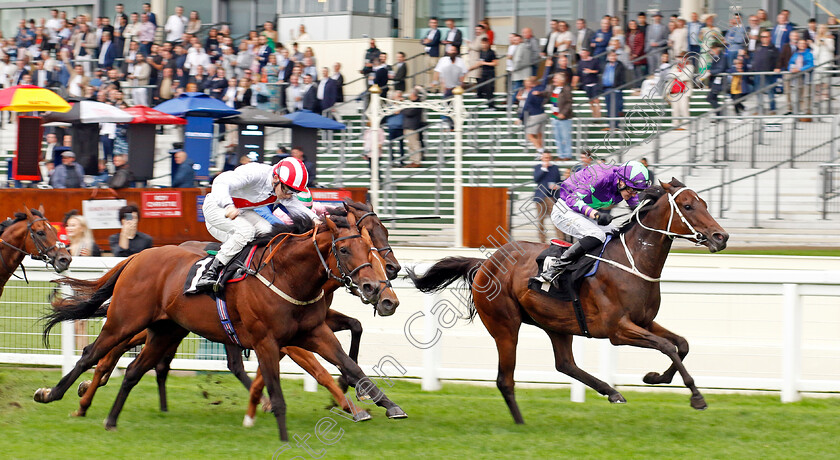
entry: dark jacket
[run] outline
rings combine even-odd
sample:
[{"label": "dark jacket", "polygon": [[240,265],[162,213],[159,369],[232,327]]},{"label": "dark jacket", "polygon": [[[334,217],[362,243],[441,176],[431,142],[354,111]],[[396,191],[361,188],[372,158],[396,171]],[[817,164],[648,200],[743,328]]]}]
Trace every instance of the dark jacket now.
[{"label": "dark jacket", "polygon": [[172,188],[189,188],[194,186],[194,171],[193,167],[194,163],[188,159],[183,163],[178,165],[172,176]]},{"label": "dark jacket", "polygon": [[[455,46],[459,50],[462,45],[463,39],[461,30],[456,27],[455,30],[455,35],[451,43],[447,45]],[[448,37],[450,29],[446,29],[445,31],[441,32],[442,37],[441,41],[445,41],[444,39]]]},{"label": "dark jacket", "polygon": [[788,70],[789,64],[790,59],[793,54],[793,51],[790,45],[786,44],[781,49],[778,54],[778,57],[775,68],[781,69],[782,72]]},{"label": "dark jacket", "polygon": [[[108,69],[112,68],[116,58],[120,57],[120,50],[118,46],[115,42],[111,41],[105,53],[103,61],[103,68]],[[97,53],[97,63],[99,56]]]},{"label": "dark jacket", "polygon": [[124,165],[116,170],[114,174],[108,182],[108,186],[113,189],[130,188],[134,187],[134,178],[133,174],[129,169],[128,165]]},{"label": "dark jacket", "polygon": [[313,112],[320,112],[320,104],[317,98],[317,84],[312,84],[303,97],[302,102],[302,108],[305,110],[309,110]]},{"label": "dark jacket", "polygon": [[718,81],[718,75],[727,72],[727,59],[725,54],[721,51],[716,61],[710,54],[710,58],[713,62],[709,71],[710,75],[711,91],[716,92],[721,92],[723,88],[723,81]]},{"label": "dark jacket", "polygon": [[[552,108],[552,112],[564,115],[563,120],[569,120],[573,118],[573,113],[572,109],[573,105],[573,98],[571,88],[571,84],[567,82],[564,86],[556,102]],[[545,94],[550,99],[554,91],[555,87],[550,87]]]},{"label": "dark jacket", "polygon": [[145,249],[151,248],[153,243],[152,238],[146,234],[138,231],[133,239],[129,240],[129,246],[126,250],[119,247],[119,233],[110,235],[109,238],[109,244],[112,255],[116,257],[127,257],[131,255],[136,254]]},{"label": "dark jacket", "polygon": [[[616,61],[616,65],[614,71],[613,84],[609,88],[614,88],[622,86],[626,83],[626,69],[620,61]],[[605,63],[601,74],[602,84],[603,86],[603,77],[609,62]]]},{"label": "dark jacket", "polygon": [[337,102],[344,102],[344,95],[343,91],[344,81],[343,75],[339,73],[338,78],[335,79],[337,86],[338,95],[336,101]]},{"label": "dark jacket", "polygon": [[[325,79],[325,83],[323,94],[323,99],[320,100],[320,110],[323,111],[328,109],[335,105],[338,99],[338,83],[334,80],[330,78]],[[316,96],[317,94],[317,84],[316,86]]]},{"label": "dark jacket", "polygon": [[524,120],[526,112],[530,116],[538,115],[544,112],[545,90],[545,84],[541,83],[533,88],[528,94],[526,98],[519,116],[520,120]]},{"label": "dark jacket", "polygon": [[377,85],[383,89],[387,86],[389,79],[388,70],[387,66],[383,66],[374,71],[374,79],[373,83]]},{"label": "dark jacket", "polygon": [[[225,78],[216,77],[206,82],[203,88],[209,90],[210,97],[220,100],[222,99],[229,85],[228,81]],[[201,91],[201,84],[200,87],[199,91]]]},{"label": "dark jacket", "polygon": [[772,72],[776,67],[778,61],[779,53],[773,44],[768,45],[770,46],[757,46],[752,55],[750,71],[757,72]]},{"label": "dark jacket", "polygon": [[[436,29],[434,34],[429,44],[422,45],[425,47],[429,47],[427,54],[431,57],[440,57],[441,32],[440,29]],[[423,43],[422,40],[428,38],[428,31],[421,40],[421,44]]]},{"label": "dark jacket", "polygon": [[404,109],[400,112],[403,116],[403,129],[410,130],[419,130],[422,126],[422,120],[423,108],[407,108],[409,109]]},{"label": "dark jacket", "polygon": [[562,178],[559,167],[555,165],[550,165],[545,172],[542,168],[542,163],[535,165],[533,175],[534,181],[537,185],[534,195],[534,201],[540,201],[548,195],[554,197],[555,191],[550,189],[550,182],[558,185],[562,182]]},{"label": "dark jacket", "polygon": [[395,67],[394,75],[392,79],[394,83],[394,90],[405,91],[406,87],[405,81],[407,74],[407,63],[398,64],[397,63]]}]

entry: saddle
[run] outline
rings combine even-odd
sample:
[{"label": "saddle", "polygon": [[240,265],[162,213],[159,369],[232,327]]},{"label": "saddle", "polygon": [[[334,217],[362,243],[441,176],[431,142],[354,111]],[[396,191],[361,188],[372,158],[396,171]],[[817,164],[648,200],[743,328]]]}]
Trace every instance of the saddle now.
[{"label": "saddle", "polygon": [[[565,302],[572,302],[580,329],[585,336],[591,337],[588,330],[579,297],[580,286],[585,278],[593,276],[597,271],[600,261],[584,255],[570,266],[551,283],[542,283],[533,279],[529,280],[528,288],[541,294]],[[536,257],[537,274],[550,266],[555,258],[561,257],[570,244],[556,239],[551,241],[550,246]],[[609,234],[604,244],[589,251],[590,255],[601,257],[608,242],[613,238]]]},{"label": "saddle", "polygon": [[[221,286],[241,281],[247,277],[247,269],[250,265],[252,261],[257,248],[257,244],[250,244],[243,249],[224,269],[221,275]],[[193,265],[188,273],[184,287],[184,293],[194,287],[198,280],[207,268],[214,257],[220,249],[221,244],[217,242],[210,242],[203,248],[207,255],[199,260]],[[211,294],[209,291],[205,294]]]}]

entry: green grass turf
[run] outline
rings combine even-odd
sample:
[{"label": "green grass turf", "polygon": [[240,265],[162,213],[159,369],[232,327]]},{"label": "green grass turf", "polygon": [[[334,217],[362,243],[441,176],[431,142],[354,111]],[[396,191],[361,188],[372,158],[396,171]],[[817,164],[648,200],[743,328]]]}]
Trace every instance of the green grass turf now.
[{"label": "green grass turf", "polygon": [[[399,382],[386,393],[410,414],[406,420],[387,420],[381,408],[372,408],[373,420],[355,424],[323,409],[329,397],[323,388],[316,393],[303,393],[300,381],[284,381],[290,435],[312,435],[317,421],[331,416],[344,432],[336,444],[324,446],[312,436],[308,442],[327,458],[421,458],[426,459],[473,458],[696,458],[700,459],[783,458],[837,458],[840,433],[840,398],[808,399],[798,403],[781,405],[778,395],[707,395],[709,409],[702,412],[689,408],[688,393],[624,392],[629,404],[612,405],[590,391],[584,404],[570,403],[567,389],[518,389],[517,396],[527,425],[515,426],[497,389],[463,384],[448,384],[439,392],[422,392],[417,384]],[[0,451],[3,458],[75,459],[106,458],[269,458],[281,446],[272,415],[259,413],[256,427],[248,429],[241,427],[246,393],[230,374],[204,374],[193,377],[173,376],[169,378],[170,413],[158,412],[154,378],[147,374],[129,397],[116,432],[105,432],[102,423],[117,391],[118,378],[99,391],[86,419],[67,416],[78,405],[74,385],[63,400],[46,405],[34,403],[31,395],[36,388],[55,384],[60,376],[56,370],[0,368]],[[276,458],[311,457],[294,446]]]}]

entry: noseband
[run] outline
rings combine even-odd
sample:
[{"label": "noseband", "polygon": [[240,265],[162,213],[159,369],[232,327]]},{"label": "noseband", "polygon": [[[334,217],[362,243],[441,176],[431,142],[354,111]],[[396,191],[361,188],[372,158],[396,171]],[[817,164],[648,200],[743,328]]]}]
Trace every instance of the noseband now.
[{"label": "noseband", "polygon": [[[676,197],[682,192],[687,190],[696,193],[688,187],[684,187],[673,194],[667,193],[669,202],[670,212],[667,226],[664,230],[651,228],[644,225],[641,221],[639,214],[641,206],[637,207],[634,212],[635,218],[641,227],[647,230],[666,235],[672,239],[677,238],[681,238],[694,241],[696,245],[700,245],[707,240],[706,236],[696,230],[685,217],[676,201]],[[675,213],[691,233],[687,234],[679,234],[671,231],[671,227],[673,223],[673,218]]]},{"label": "noseband", "polygon": [[[24,244],[27,236],[31,238],[35,247],[38,252],[37,254],[32,254],[0,238],[0,243],[9,248],[24,255],[28,255],[34,260],[44,261],[47,264],[55,266],[55,257],[49,256],[49,252],[55,249],[60,250],[66,248],[65,244],[57,240],[55,246],[51,247],[40,240],[35,233],[32,227],[34,223],[42,221],[48,222],[48,219],[41,217],[27,223],[27,233],[24,237],[23,242]],[[13,271],[8,265],[0,253],[0,260],[6,270],[14,275]],[[24,280],[26,276],[24,270]]]}]

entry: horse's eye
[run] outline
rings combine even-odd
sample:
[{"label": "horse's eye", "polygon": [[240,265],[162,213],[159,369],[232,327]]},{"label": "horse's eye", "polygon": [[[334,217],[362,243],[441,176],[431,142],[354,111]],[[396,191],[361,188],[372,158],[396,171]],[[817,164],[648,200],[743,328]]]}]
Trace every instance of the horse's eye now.
[{"label": "horse's eye", "polygon": [[339,249],[340,253],[344,254],[348,254],[349,252],[347,248],[346,247],[342,247]]},{"label": "horse's eye", "polygon": [[693,209],[691,205],[687,204],[683,206],[686,211],[689,211]]},{"label": "horse's eye", "polygon": [[42,230],[38,231],[37,230],[37,235],[42,237],[46,236],[46,232]]}]

